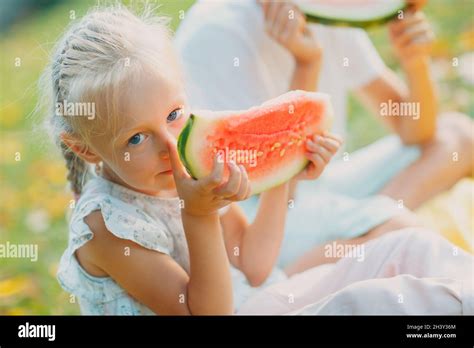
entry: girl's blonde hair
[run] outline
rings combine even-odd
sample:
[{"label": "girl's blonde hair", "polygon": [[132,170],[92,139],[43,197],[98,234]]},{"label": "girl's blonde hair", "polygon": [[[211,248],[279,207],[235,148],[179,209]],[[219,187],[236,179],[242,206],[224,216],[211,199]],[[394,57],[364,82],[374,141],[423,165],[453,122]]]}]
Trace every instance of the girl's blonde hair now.
[{"label": "girl's blonde hair", "polygon": [[[95,8],[79,21],[73,24],[55,46],[50,64],[45,70],[40,80],[40,103],[46,106],[50,116],[46,120],[46,126],[50,137],[62,151],[68,171],[67,178],[75,195],[80,195],[83,187],[91,172],[90,164],[85,162],[70,149],[61,139],[62,132],[72,134],[89,146],[91,137],[106,131],[116,132],[115,121],[118,115],[124,112],[126,99],[139,90],[141,78],[160,77],[169,77],[170,71],[181,78],[176,57],[173,51],[170,32],[167,25],[170,19],[154,15],[154,8],[146,6],[141,16],[137,16],[120,4],[105,8]],[[57,106],[65,102],[70,103],[95,103],[95,117],[72,117],[57,113]]]}]

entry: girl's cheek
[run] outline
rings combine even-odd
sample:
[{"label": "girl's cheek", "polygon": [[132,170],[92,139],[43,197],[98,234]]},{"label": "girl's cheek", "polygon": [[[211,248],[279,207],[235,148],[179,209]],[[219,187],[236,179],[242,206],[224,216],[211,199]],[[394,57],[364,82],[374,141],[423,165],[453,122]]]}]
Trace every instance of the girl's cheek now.
[{"label": "girl's cheek", "polygon": [[138,150],[130,149],[125,151],[123,155],[122,163],[122,167],[126,170],[131,170],[144,169],[150,165],[153,160],[152,148],[151,146],[144,149]]}]

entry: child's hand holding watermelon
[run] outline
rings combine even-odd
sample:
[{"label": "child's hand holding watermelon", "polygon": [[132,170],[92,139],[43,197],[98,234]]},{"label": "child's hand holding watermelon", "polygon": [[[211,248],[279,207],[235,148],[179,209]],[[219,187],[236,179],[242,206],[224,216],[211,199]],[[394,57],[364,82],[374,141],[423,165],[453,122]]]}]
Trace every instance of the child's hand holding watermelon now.
[{"label": "child's hand holding watermelon", "polygon": [[298,174],[294,178],[294,180],[312,180],[318,178],[321,174],[326,166],[330,161],[332,157],[336,154],[343,142],[343,140],[338,136],[325,131],[322,135],[314,135],[312,140],[307,140],[306,145],[306,150],[305,154],[309,161],[308,165]]},{"label": "child's hand holding watermelon", "polygon": [[431,49],[435,36],[431,27],[425,16],[422,12],[413,12],[409,11],[404,14],[404,19],[394,19],[389,25],[389,35],[396,54],[403,66],[407,67],[418,61],[429,57]]},{"label": "child's hand holding watermelon", "polygon": [[321,47],[307,26],[305,15],[300,11],[296,5],[286,1],[276,1],[260,0],[263,9],[265,20],[265,26],[266,30],[270,36],[289,51],[294,57],[298,64],[306,64],[318,62],[321,58],[322,51]]},{"label": "child's hand holding watermelon", "polygon": [[208,175],[200,179],[196,180],[191,178],[180,161],[178,152],[175,144],[168,144],[173,174],[179,196],[184,201],[183,211],[189,215],[194,216],[202,216],[211,215],[218,212],[217,210],[226,206],[232,202],[247,199],[250,194],[250,184],[246,170],[243,166],[230,162],[228,165],[230,174],[226,182],[224,179],[224,162],[215,155],[212,172]]}]

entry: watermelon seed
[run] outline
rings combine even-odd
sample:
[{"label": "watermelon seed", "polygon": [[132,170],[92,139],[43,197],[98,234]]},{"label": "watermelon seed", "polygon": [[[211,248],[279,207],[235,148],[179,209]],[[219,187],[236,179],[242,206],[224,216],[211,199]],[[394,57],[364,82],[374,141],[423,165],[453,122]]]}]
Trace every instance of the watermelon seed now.
[{"label": "watermelon seed", "polygon": [[280,152],[280,157],[282,157],[285,153],[285,149],[282,149]]},{"label": "watermelon seed", "polygon": [[278,142],[277,142],[273,144],[270,151],[272,151],[276,148],[280,147],[282,145]]},{"label": "watermelon seed", "polygon": [[298,140],[297,145],[298,146],[300,146],[302,144],[302,140]]},{"label": "watermelon seed", "polygon": [[258,158],[259,157],[263,156],[263,152],[261,151],[260,150],[257,154]]},{"label": "watermelon seed", "polygon": [[291,141],[286,145],[291,146],[294,144],[293,141]]}]

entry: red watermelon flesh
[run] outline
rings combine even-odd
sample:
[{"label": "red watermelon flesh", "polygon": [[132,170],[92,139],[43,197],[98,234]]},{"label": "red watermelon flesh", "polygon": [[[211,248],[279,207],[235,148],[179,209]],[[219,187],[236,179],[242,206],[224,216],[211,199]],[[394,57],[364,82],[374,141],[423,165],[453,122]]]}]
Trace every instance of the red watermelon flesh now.
[{"label": "red watermelon flesh", "polygon": [[[260,106],[241,111],[233,111],[215,112],[202,110],[193,112],[178,140],[178,147],[181,159],[189,172],[194,178],[201,178],[209,174],[212,169],[214,157],[218,154],[222,155],[224,162],[232,161],[245,166],[251,183],[252,193],[258,193],[285,182],[298,173],[307,165],[308,161],[304,154],[305,150],[305,140],[315,134],[319,134],[328,129],[332,118],[332,108],[328,95],[320,93],[300,91],[292,91],[264,103]],[[225,177],[228,176],[226,165]]]}]

